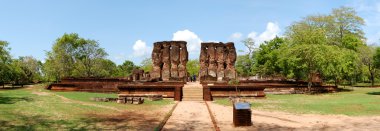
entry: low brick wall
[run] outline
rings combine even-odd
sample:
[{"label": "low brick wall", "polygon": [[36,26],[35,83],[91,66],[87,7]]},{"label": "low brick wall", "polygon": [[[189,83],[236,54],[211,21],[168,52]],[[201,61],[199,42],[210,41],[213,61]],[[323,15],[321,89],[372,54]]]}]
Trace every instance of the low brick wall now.
[{"label": "low brick wall", "polygon": [[125,83],[132,82],[132,81],[125,78],[64,78],[62,79],[61,79],[60,83],[84,83],[88,82],[95,83],[93,82],[98,83],[105,83],[103,82],[110,83]]},{"label": "low brick wall", "polygon": [[105,92],[109,93],[112,92],[116,93],[120,91],[117,89],[117,85],[122,84],[130,83],[131,81],[129,80],[117,78],[105,78],[101,79],[95,78],[75,78],[77,79],[71,78],[66,78],[61,80],[61,82],[57,83],[50,84],[46,89],[58,91],[76,91],[95,92]]},{"label": "low brick wall", "polygon": [[58,83],[56,84],[52,84],[47,87],[47,89],[57,91],[78,91],[91,92],[108,93],[116,93],[120,90],[117,89],[117,84],[105,83],[83,83],[65,84]]},{"label": "low brick wall", "polygon": [[[265,97],[265,95],[264,91],[265,87],[256,87],[252,85],[248,85],[243,84],[239,85],[226,85],[222,84],[214,85],[210,85],[204,84],[203,87],[203,96],[204,100],[208,101],[212,101],[213,99],[213,97],[226,97],[240,95],[238,96],[257,97]],[[239,90],[238,91],[238,92],[235,91]]]},{"label": "low brick wall", "polygon": [[60,83],[55,83],[50,85],[45,88],[49,90],[60,91],[80,91],[91,92],[110,93],[133,94],[157,94],[162,95],[167,98],[173,98],[177,101],[180,101],[182,98],[182,88],[185,83],[176,81],[162,82],[133,82],[129,80],[116,78],[97,79],[93,78],[86,78],[76,79],[69,78],[65,79],[62,79]]},{"label": "low brick wall", "polygon": [[[236,85],[231,85],[226,82],[220,83],[215,82],[210,84],[203,83],[203,91],[204,97],[203,95],[204,100],[208,101],[212,101],[214,97],[222,97],[235,96],[238,94],[240,96],[255,97],[265,97],[265,93],[281,92],[279,93],[284,94],[304,93],[309,91],[307,86],[307,82],[280,81],[242,81]],[[338,90],[337,86],[317,85],[313,85],[310,92],[321,93],[327,93],[339,91]],[[235,92],[237,88],[238,92]]]},{"label": "low brick wall", "polygon": [[183,83],[169,83],[153,82],[151,83],[148,82],[144,83],[131,83],[127,84],[119,85],[116,87],[120,90],[120,94],[157,94],[161,95],[166,98],[174,98],[175,101],[181,101],[182,99],[182,89],[184,85]]}]

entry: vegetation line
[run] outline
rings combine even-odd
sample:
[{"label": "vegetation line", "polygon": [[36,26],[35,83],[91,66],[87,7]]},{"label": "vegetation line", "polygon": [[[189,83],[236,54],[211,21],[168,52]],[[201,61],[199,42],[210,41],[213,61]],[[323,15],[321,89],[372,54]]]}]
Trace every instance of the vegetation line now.
[{"label": "vegetation line", "polygon": [[211,110],[207,102],[205,100],[205,103],[207,107],[209,113],[213,124],[214,126],[214,128],[216,131],[220,131],[220,129],[217,125],[217,123],[214,116],[213,115]]},{"label": "vegetation line", "polygon": [[155,129],[155,131],[161,131],[168,120],[177,106],[179,102],[177,102],[173,107],[166,115],[165,117],[159,124]]}]

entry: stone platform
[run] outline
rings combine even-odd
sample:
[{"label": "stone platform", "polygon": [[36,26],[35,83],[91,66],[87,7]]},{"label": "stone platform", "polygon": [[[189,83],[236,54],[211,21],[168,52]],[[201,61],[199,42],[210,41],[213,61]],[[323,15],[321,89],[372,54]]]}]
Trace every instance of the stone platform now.
[{"label": "stone platform", "polygon": [[120,94],[156,94],[161,95],[165,98],[174,98],[175,101],[181,101],[182,99],[182,89],[184,85],[184,82],[143,82],[139,83],[133,82],[134,83],[121,84],[117,86],[118,89]]}]

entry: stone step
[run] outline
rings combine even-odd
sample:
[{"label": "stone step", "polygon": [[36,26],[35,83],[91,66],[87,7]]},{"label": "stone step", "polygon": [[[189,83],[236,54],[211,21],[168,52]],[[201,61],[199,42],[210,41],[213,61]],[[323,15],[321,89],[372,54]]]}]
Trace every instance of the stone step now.
[{"label": "stone step", "polygon": [[182,101],[203,101],[203,98],[189,98],[191,99],[187,98],[183,98]]},{"label": "stone step", "polygon": [[184,85],[184,86],[182,90],[183,94],[182,101],[203,101],[203,89],[202,85],[193,83],[191,83]]},{"label": "stone step", "polygon": [[203,92],[183,92],[183,94],[203,94]]},{"label": "stone step", "polygon": [[185,97],[182,98],[199,98],[203,99],[203,96],[187,96]]},{"label": "stone step", "polygon": [[183,96],[203,96],[203,93],[184,93]]},{"label": "stone step", "polygon": [[203,94],[203,91],[182,91],[185,93],[199,93]]},{"label": "stone step", "polygon": [[202,92],[204,90],[191,90],[181,89],[184,91],[197,91]]},{"label": "stone step", "polygon": [[183,92],[183,94],[186,94],[184,95],[189,94],[203,94],[203,92]]},{"label": "stone step", "polygon": [[203,90],[182,90],[186,92],[186,91],[191,92],[203,92]]},{"label": "stone step", "polygon": [[193,93],[198,93],[203,94],[203,92],[199,91],[183,91],[184,95],[186,93],[192,94]]},{"label": "stone step", "polygon": [[200,93],[204,91],[192,90],[183,90],[183,92],[200,92]]},{"label": "stone step", "polygon": [[187,96],[183,96],[183,98],[195,97],[199,98],[203,98],[203,96],[201,95],[185,95]]},{"label": "stone step", "polygon": [[183,88],[183,90],[204,90],[201,88]]},{"label": "stone step", "polygon": [[203,92],[203,90],[184,90],[182,91],[189,92]]},{"label": "stone step", "polygon": [[185,94],[203,94],[203,92],[182,92]]}]

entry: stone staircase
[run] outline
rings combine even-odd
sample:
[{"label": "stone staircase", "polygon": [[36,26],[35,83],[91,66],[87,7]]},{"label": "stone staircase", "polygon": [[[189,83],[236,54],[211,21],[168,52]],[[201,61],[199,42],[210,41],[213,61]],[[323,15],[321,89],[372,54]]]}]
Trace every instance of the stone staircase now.
[{"label": "stone staircase", "polygon": [[188,83],[184,85],[183,90],[183,96],[182,101],[203,101],[203,89],[201,84],[198,83],[200,82],[188,82]]}]

